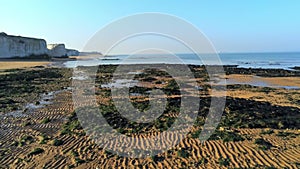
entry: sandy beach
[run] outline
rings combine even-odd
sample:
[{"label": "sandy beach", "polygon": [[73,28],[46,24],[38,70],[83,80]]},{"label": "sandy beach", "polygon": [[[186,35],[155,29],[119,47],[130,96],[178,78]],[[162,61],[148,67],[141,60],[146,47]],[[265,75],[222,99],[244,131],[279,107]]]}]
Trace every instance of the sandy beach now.
[{"label": "sandy beach", "polygon": [[[19,72],[13,72],[8,75],[0,75],[2,84],[4,79],[11,78],[6,85],[22,88],[22,92],[15,91],[9,88],[1,88],[0,93],[4,96],[0,99],[2,107],[0,116],[1,124],[0,133],[1,139],[0,166],[4,168],[114,168],[122,167],[137,168],[264,168],[268,167],[283,168],[299,168],[300,148],[299,114],[300,110],[300,89],[287,89],[277,86],[294,86],[299,87],[299,77],[267,77],[252,75],[231,74],[226,76],[227,80],[231,82],[227,87],[227,101],[222,120],[214,135],[207,141],[201,142],[197,137],[197,132],[201,129],[201,125],[195,125],[188,136],[175,147],[168,151],[151,157],[137,159],[115,155],[100,147],[84,132],[74,112],[71,84],[72,69],[47,66],[33,69],[27,67],[46,65],[50,62],[9,62],[9,64],[1,63],[0,69],[24,68]],[[142,76],[138,79],[148,90],[154,87],[163,88],[168,87],[173,78],[167,77],[160,77],[152,76],[152,81]],[[109,106],[112,98],[107,94],[109,88],[100,86],[97,90],[97,101],[109,111]],[[106,85],[115,66],[102,66],[97,77],[103,77],[99,83]],[[161,130],[160,127],[165,125],[163,120],[159,126],[143,129],[132,136],[137,138],[144,137],[154,134]],[[199,113],[204,115],[209,105],[209,90],[204,89],[201,93],[201,104],[203,108]],[[147,102],[148,97],[141,94],[132,95],[131,99],[143,104]],[[29,82],[20,83],[16,80],[19,76],[31,79],[35,84]],[[120,125],[117,131],[128,132],[137,128],[124,127],[125,125]],[[194,71],[198,72],[200,77],[204,76],[203,68],[193,67]],[[171,92],[169,98],[176,102],[180,96]],[[178,117],[175,112],[167,112],[163,117]],[[117,117],[112,113],[108,118],[114,121]],[[131,92],[136,93],[141,92],[138,87]],[[119,146],[126,145],[128,141],[124,140]],[[271,85],[268,87],[260,86],[261,83]],[[133,143],[140,146],[148,146],[137,142]],[[166,135],[165,138],[172,138],[176,136]],[[25,105],[31,105],[31,108],[21,107]],[[25,96],[31,98],[31,101],[24,99]],[[155,72],[149,72],[148,77]],[[166,83],[159,83],[159,81],[166,81]],[[81,104],[90,104],[83,101]],[[203,117],[199,116],[200,123]],[[203,77],[198,80],[203,82]],[[199,83],[199,87],[205,84]],[[35,90],[31,91],[33,86]],[[48,81],[47,85],[43,84]]]},{"label": "sandy beach", "polygon": [[300,88],[300,78],[298,77],[262,77],[250,75],[239,75],[235,74],[233,75],[227,75],[226,78],[229,82],[230,83],[234,83],[239,84],[237,83],[246,84],[255,84],[259,85],[259,84],[263,83],[269,86],[273,87],[288,86],[292,86]]},{"label": "sandy beach", "polygon": [[0,70],[14,69],[18,69],[27,68],[38,66],[45,66],[49,64],[51,62],[47,61],[7,61],[3,62],[5,61],[0,61]]}]

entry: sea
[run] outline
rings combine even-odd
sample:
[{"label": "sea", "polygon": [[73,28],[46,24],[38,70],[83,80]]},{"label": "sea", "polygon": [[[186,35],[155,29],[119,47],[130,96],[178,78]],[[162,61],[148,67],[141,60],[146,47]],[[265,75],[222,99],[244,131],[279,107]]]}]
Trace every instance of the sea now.
[{"label": "sea", "polygon": [[108,65],[131,64],[155,64],[159,63],[170,64],[180,64],[203,65],[205,62],[205,65],[236,65],[237,67],[248,68],[253,68],[276,69],[284,69],[293,70],[292,67],[300,67],[300,52],[283,52],[279,53],[220,53],[216,55],[206,54],[178,54],[174,55],[168,54],[151,54],[129,55],[119,55],[101,56],[92,59],[86,60],[67,61],[63,64],[67,67],[72,68],[79,66],[85,66]]}]

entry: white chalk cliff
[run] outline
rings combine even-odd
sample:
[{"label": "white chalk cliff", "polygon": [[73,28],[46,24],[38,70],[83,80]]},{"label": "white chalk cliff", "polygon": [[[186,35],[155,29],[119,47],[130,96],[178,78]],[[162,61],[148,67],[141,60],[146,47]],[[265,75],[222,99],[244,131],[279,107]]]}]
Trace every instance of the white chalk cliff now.
[{"label": "white chalk cliff", "polygon": [[64,44],[48,44],[47,47],[49,51],[48,54],[50,56],[56,57],[73,56],[77,56],[79,55],[79,51],[72,49],[66,49]]},{"label": "white chalk cliff", "polygon": [[64,44],[48,44],[47,47],[49,51],[48,54],[51,56],[56,57],[60,57],[67,56],[67,52]]},{"label": "white chalk cliff", "polygon": [[0,33],[0,58],[24,57],[32,56],[47,55],[54,57],[75,56],[79,55],[79,51],[71,49],[66,49],[64,44],[51,44],[47,45],[46,41],[42,39],[30,38],[25,37],[8,35],[4,33]]},{"label": "white chalk cliff", "polygon": [[0,58],[22,57],[24,57],[34,55],[44,55],[48,53],[47,44],[46,46],[46,41],[42,39],[30,38],[23,37],[19,36],[14,36],[8,35],[4,33],[0,33]]},{"label": "white chalk cliff", "polygon": [[78,56],[80,54],[79,51],[72,49],[66,49],[67,51],[67,56]]}]

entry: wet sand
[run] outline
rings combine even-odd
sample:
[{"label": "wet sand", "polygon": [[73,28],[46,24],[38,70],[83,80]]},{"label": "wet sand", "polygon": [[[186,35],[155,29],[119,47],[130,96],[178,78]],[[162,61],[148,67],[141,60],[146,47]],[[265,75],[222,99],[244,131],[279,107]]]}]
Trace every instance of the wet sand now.
[{"label": "wet sand", "polygon": [[91,55],[79,56],[72,56],[68,57],[71,59],[82,60],[86,60],[98,58],[103,58],[104,56],[103,55],[95,54],[94,55],[90,54]]}]

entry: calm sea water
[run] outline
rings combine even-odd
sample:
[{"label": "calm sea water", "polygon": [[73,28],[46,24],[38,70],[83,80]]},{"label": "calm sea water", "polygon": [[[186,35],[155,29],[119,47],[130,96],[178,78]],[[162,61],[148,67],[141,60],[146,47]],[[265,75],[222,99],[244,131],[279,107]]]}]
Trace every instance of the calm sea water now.
[{"label": "calm sea water", "polygon": [[[206,61],[209,61],[210,64],[216,64],[220,63],[223,65],[238,65],[238,67],[253,68],[276,68],[289,69],[295,66],[300,66],[300,53],[223,53],[219,54],[220,62],[214,60],[216,59],[206,54],[199,55],[205,57]],[[177,58],[171,55],[166,55],[154,54],[148,55],[142,54],[144,55],[127,56],[129,55],[118,55],[105,57],[105,59],[101,57],[89,60],[69,61],[65,63],[65,67],[87,66],[104,65],[113,64],[111,65],[120,64],[152,64],[157,63],[176,64],[180,63],[187,64],[199,65],[203,65],[204,62],[200,59],[198,55],[193,54],[176,54]]]}]

